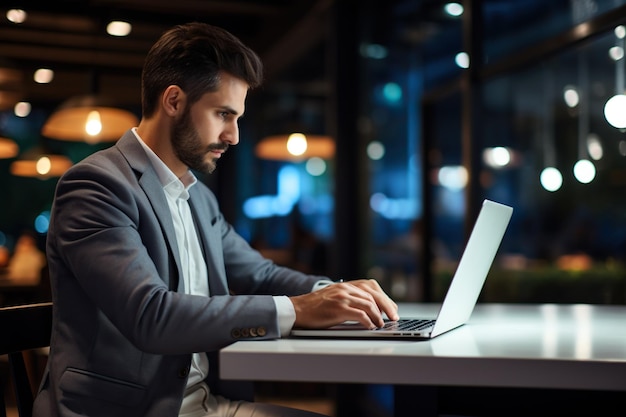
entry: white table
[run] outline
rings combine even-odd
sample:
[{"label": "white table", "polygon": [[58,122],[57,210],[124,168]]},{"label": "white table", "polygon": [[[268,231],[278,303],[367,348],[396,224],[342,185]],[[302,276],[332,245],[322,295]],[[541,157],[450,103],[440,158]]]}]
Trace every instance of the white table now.
[{"label": "white table", "polygon": [[[604,391],[620,392],[626,390],[626,306],[544,304],[536,305],[496,304],[478,304],[468,324],[429,341],[371,341],[288,339],[269,341],[238,342],[222,350],[220,356],[221,378],[238,380],[376,384],[391,384],[396,386],[532,388],[547,389]],[[439,305],[429,304],[415,305],[402,303],[399,311],[405,316],[435,316]]]}]

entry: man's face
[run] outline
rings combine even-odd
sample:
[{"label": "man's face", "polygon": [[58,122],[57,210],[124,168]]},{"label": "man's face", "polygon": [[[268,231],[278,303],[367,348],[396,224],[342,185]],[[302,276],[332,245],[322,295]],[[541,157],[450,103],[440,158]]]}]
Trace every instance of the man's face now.
[{"label": "man's face", "polygon": [[176,120],[171,130],[172,145],[178,159],[191,169],[204,173],[212,173],[216,167],[216,162],[230,145],[236,145],[239,140],[238,120],[243,115],[248,86],[245,82],[226,73],[222,73],[220,85],[217,91],[207,93],[191,107],[187,105],[182,115]]}]

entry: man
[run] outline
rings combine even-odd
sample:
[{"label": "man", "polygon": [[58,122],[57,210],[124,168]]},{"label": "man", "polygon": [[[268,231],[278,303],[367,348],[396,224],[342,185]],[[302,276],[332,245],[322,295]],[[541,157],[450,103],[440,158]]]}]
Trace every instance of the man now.
[{"label": "man", "polygon": [[223,218],[214,195],[191,172],[212,173],[220,156],[239,140],[238,120],[243,114],[248,90],[261,84],[262,66],[258,57],[230,33],[206,24],[195,23],[175,27],[164,34],[149,51],[142,75],[142,120],[112,147],[94,154],[70,169],[58,182],[51,218],[47,246],[54,305],[54,319],[48,367],[35,402],[35,416],[188,416],[310,416],[314,414],[265,404],[236,401],[221,393],[214,353],[226,345],[242,339],[270,339],[288,335],[292,327],[324,327],[354,319],[371,328],[383,325],[382,315],[397,319],[397,307],[372,279],[333,284],[325,277],[308,275],[275,265],[250,247]]}]

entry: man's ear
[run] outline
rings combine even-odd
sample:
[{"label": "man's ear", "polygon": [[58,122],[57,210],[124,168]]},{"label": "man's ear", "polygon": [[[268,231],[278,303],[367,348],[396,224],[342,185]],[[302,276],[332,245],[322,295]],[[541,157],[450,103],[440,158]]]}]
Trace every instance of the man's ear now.
[{"label": "man's ear", "polygon": [[186,95],[180,87],[176,85],[171,85],[165,89],[162,95],[162,106],[164,111],[168,116],[175,117],[182,112],[185,106],[186,100]]}]

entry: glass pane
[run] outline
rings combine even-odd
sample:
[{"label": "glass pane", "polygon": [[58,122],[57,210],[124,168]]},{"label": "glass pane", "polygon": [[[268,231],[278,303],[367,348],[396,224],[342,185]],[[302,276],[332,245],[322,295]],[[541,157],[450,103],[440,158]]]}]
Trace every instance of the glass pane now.
[{"label": "glass pane", "polygon": [[623,0],[556,0],[544,1],[526,0],[516,1],[484,0],[483,5],[484,33],[485,41],[483,62],[487,64],[511,57],[522,49],[527,48],[553,36],[570,29],[576,25],[610,11],[625,4]]},{"label": "glass pane", "polygon": [[[626,200],[623,193],[625,152],[624,131],[609,124],[605,116],[605,104],[617,91],[623,92],[624,63],[622,58],[616,62],[615,46],[623,47],[623,40],[609,33],[575,49],[568,50],[527,70],[494,80],[486,84],[484,91],[484,129],[480,142],[481,148],[491,156],[484,159],[481,174],[484,195],[513,204],[516,210],[501,251],[504,256],[487,282],[486,296],[499,301],[524,301],[524,297],[532,297],[532,301],[605,302],[624,302],[623,284],[616,278],[623,276],[624,248],[626,241],[626,219],[622,212]],[[501,152],[500,163],[495,163],[494,149]]]}]

